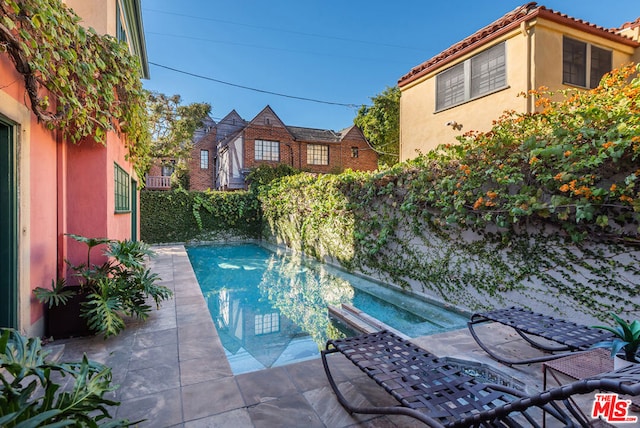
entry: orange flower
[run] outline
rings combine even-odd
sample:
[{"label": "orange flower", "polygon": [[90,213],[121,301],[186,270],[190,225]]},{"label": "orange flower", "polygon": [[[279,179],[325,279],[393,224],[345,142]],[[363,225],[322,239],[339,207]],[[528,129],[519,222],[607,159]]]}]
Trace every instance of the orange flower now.
[{"label": "orange flower", "polygon": [[559,189],[561,192],[565,192],[569,191],[569,186],[567,184],[563,184]]},{"label": "orange flower", "polygon": [[617,186],[614,182],[614,184],[612,184],[610,188],[610,192],[615,192],[617,188]]},{"label": "orange flower", "polygon": [[577,195],[583,195],[587,198],[588,198],[592,195],[592,191],[589,187],[583,186],[582,186],[574,192]]},{"label": "orange flower", "polygon": [[564,173],[559,173],[553,177],[554,179],[554,180],[558,181],[562,180]]},{"label": "orange flower", "polygon": [[473,209],[476,210],[482,205],[484,200],[483,197],[479,197],[476,201],[473,206]]},{"label": "orange flower", "polygon": [[604,144],[603,143],[603,148],[606,149],[607,149],[612,146],[614,145],[614,143],[610,141],[608,142]]},{"label": "orange flower", "polygon": [[539,161],[539,159],[535,156],[534,156],[530,159],[529,163],[530,165],[534,165],[535,163]]},{"label": "orange flower", "polygon": [[624,202],[632,203],[634,199],[626,195],[622,195],[621,197],[620,195],[620,200]]},{"label": "orange flower", "polygon": [[564,155],[565,157],[569,157],[572,153],[572,152],[568,150],[569,151],[565,151]]},{"label": "orange flower", "polygon": [[496,192],[492,191],[487,191],[486,195],[491,199],[495,199],[498,195]]}]

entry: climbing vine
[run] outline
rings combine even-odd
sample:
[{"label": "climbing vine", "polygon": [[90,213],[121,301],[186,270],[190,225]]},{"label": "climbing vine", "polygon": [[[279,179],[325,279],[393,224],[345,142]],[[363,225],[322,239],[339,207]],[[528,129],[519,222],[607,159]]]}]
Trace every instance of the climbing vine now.
[{"label": "climbing vine", "polygon": [[487,133],[470,132],[460,138],[460,144],[442,146],[428,157],[420,159],[415,164],[421,171],[434,174],[431,187],[418,201],[440,209],[445,223],[481,227],[492,224],[509,229],[528,223],[552,223],[558,225],[575,241],[597,238],[606,242],[625,242],[638,243],[640,201],[638,197],[640,169],[640,80],[637,76],[638,66],[628,65],[605,76],[597,88],[587,91],[572,89],[555,94],[543,89],[522,95],[535,98],[539,111],[526,114],[509,111],[496,121],[492,129]]},{"label": "climbing vine", "polygon": [[108,35],[99,35],[91,28],[87,29],[79,24],[80,18],[59,0],[0,0],[0,50],[8,53],[18,73],[23,76],[31,109],[37,118],[50,129],[62,130],[64,138],[76,143],[88,137],[100,143],[105,143],[107,132],[112,130],[126,134],[129,154],[137,169],[142,171],[149,158],[149,137],[145,107],[145,97],[140,79],[140,66],[136,57],[130,54],[127,45]]},{"label": "climbing vine", "polygon": [[527,114],[506,112],[487,133],[466,133],[457,145],[444,145],[427,155],[380,172],[347,172],[333,177],[302,174],[277,180],[261,188],[260,196],[268,237],[319,258],[332,258],[348,268],[361,270],[402,286],[431,294],[445,301],[474,309],[510,304],[553,307],[560,312],[571,309],[596,317],[605,316],[610,309],[618,313],[640,310],[638,283],[640,276],[639,226],[640,122],[640,81],[632,64],[606,76],[599,87],[591,91],[566,91],[554,94],[542,89],[523,95],[535,97],[540,111]]}]

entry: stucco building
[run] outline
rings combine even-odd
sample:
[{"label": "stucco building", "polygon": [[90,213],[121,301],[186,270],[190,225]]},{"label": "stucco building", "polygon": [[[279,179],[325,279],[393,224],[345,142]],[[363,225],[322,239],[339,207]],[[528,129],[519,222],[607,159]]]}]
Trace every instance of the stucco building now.
[{"label": "stucco building", "polygon": [[416,67],[399,79],[398,84],[401,91],[400,108],[400,160],[404,161],[426,152],[443,143],[456,143],[455,137],[467,131],[488,131],[494,121],[506,110],[530,112],[535,110],[534,99],[518,97],[520,93],[546,86],[552,90],[564,88],[594,88],[604,73],[622,65],[640,60],[640,18],[614,29],[607,29],[532,3],[528,3],[512,11]]},{"label": "stucco building", "polygon": [[[65,258],[78,265],[86,260],[86,248],[64,235],[70,233],[91,237],[107,237],[115,239],[137,239],[139,229],[137,177],[132,164],[127,158],[126,137],[120,133],[108,132],[103,146],[90,139],[74,144],[64,139],[62,130],[51,130],[37,120],[26,95],[25,79],[7,53],[0,54],[0,326],[14,327],[29,335],[44,335],[44,308],[33,296],[32,290],[37,287],[49,287],[54,279],[68,277]],[[147,77],[148,71],[139,0],[64,0],[65,4],[71,8],[82,18],[81,25],[95,28],[99,34],[109,34],[127,42],[131,52],[140,59],[142,75]],[[94,252],[99,257],[100,249]]]}]

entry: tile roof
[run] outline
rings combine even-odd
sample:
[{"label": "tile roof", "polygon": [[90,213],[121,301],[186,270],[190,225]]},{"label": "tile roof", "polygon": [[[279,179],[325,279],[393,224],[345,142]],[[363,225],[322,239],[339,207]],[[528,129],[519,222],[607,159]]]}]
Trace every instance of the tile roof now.
[{"label": "tile roof", "polygon": [[619,31],[627,29],[635,28],[640,26],[640,17],[638,17],[635,21],[629,22],[624,23],[620,28],[614,29],[612,30],[615,31]]},{"label": "tile roof", "polygon": [[[536,2],[530,2],[515,9],[442,52],[416,67],[399,79],[398,83],[400,87],[404,86],[436,69],[441,67],[461,56],[517,28],[521,22],[529,21],[537,17],[541,17],[550,20],[597,35],[636,47],[640,44],[627,37],[620,35],[617,29],[607,29],[547,8],[543,6],[538,6]],[[637,21],[628,25],[639,25]]]}]

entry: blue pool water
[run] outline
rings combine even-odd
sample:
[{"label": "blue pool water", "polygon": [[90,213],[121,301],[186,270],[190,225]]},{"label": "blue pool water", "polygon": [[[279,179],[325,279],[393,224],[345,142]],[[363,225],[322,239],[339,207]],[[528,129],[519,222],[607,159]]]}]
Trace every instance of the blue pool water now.
[{"label": "blue pool water", "polygon": [[234,244],[188,247],[187,252],[230,363],[234,374],[238,374],[305,360],[317,358],[321,349],[329,338],[343,337],[351,332],[329,318],[326,306],[348,303],[411,337],[426,335],[465,327],[466,317],[420,300],[409,297],[403,293],[307,258],[274,253],[256,244]]}]

